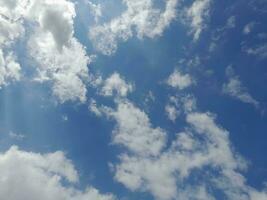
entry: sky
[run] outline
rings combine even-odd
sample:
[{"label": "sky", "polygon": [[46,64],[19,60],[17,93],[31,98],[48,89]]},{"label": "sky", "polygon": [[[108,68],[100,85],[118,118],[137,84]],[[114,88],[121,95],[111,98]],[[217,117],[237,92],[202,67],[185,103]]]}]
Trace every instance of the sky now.
[{"label": "sky", "polygon": [[267,200],[267,92],[266,88],[267,78],[267,0],[261,0],[117,0],[0,0],[0,200],[192,200]]}]

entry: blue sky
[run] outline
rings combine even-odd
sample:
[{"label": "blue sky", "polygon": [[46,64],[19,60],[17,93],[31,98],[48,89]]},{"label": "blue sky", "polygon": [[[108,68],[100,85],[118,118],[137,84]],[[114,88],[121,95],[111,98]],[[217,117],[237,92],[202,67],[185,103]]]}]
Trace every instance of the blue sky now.
[{"label": "blue sky", "polygon": [[27,199],[32,200],[134,200],[138,199],[175,200],[263,200],[267,199],[267,159],[265,153],[267,149],[266,137],[267,123],[267,94],[265,86],[267,79],[266,61],[267,57],[267,29],[266,25],[267,9],[267,0],[234,1],[198,0],[125,0],[121,1],[95,0],[0,0],[0,187],[0,199],[17,200]]}]

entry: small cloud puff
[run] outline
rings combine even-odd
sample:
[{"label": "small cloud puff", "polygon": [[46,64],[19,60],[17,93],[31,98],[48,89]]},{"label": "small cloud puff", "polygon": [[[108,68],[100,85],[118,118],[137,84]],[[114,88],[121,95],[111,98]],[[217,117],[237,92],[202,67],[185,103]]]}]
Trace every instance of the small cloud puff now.
[{"label": "small cloud puff", "polygon": [[174,71],[169,77],[166,82],[167,82],[168,85],[174,88],[176,88],[180,90],[182,90],[189,87],[190,86],[194,83],[193,78],[188,74],[183,74],[176,69]]}]

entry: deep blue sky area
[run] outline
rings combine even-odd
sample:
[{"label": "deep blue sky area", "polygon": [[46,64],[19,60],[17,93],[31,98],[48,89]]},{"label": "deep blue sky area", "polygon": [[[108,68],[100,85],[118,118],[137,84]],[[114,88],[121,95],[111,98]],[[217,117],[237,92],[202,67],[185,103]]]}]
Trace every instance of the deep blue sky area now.
[{"label": "deep blue sky area", "polygon": [[[60,82],[59,77],[80,71],[76,65],[82,59],[77,57],[73,63],[70,57],[77,49],[67,55],[66,61],[55,61],[62,51],[48,45],[45,34],[51,33],[55,40],[54,29],[30,19],[33,15],[27,15],[24,20],[25,34],[10,46],[0,42],[0,47],[6,56],[11,49],[21,67],[21,79],[13,81],[3,71],[9,67],[0,61],[0,178],[1,181],[1,166],[6,166],[1,157],[13,146],[18,146],[20,152],[30,152],[40,156],[50,152],[63,151],[79,175],[80,182],[71,186],[60,181],[61,187],[71,188],[80,192],[89,186],[98,189],[100,194],[112,194],[114,199],[129,200],[173,200],[227,199],[232,200],[267,200],[267,156],[267,86],[267,0],[232,1],[208,0],[182,1],[174,5],[175,15],[159,34],[152,35],[153,20],[160,20],[158,16],[164,11],[167,3],[175,0],[162,1],[158,0],[139,0],[140,4],[150,2],[146,9],[155,9],[154,18],[141,19],[144,15],[139,8],[132,13],[130,9],[135,9],[130,0],[125,1],[77,0],[75,4],[75,17],[70,25],[73,29],[72,38],[85,48],[84,55],[93,59],[86,65],[88,77],[83,78],[81,74],[73,76],[66,82]],[[170,169],[165,159],[157,170],[158,179],[151,177],[150,170],[144,173],[145,167],[151,168],[151,173],[164,156],[177,151],[182,154],[186,151],[172,145],[181,132],[190,133],[199,146],[187,152],[188,157],[199,149],[208,154],[209,149],[203,150],[206,143],[228,137],[223,154],[218,154],[218,160],[225,155],[228,148],[236,160],[218,164],[213,160],[201,167],[196,166],[188,169],[188,177],[181,179],[180,167],[187,161],[176,160]],[[143,146],[141,141],[134,150],[130,145],[136,139],[147,137],[153,142],[144,143],[148,149],[157,142],[152,136],[157,130],[165,135],[166,143],[157,155],[150,155],[149,150],[137,151]],[[213,119],[216,129],[210,121],[196,129],[188,117],[194,113],[200,113]],[[68,97],[74,95],[81,86],[71,88],[78,76],[86,88],[85,100]],[[245,181],[241,187],[226,181],[230,178],[221,174],[230,169],[236,173],[236,179]],[[120,167],[128,163],[122,158],[126,155],[141,166],[133,165],[124,171],[128,176],[118,173]],[[239,163],[237,155],[246,163],[246,169],[225,167],[231,162]],[[62,39],[68,29],[63,29],[66,21],[55,20],[55,27],[59,27]],[[128,104],[134,105],[136,112],[127,107],[126,113],[119,113],[119,106]],[[175,110],[176,116],[173,121],[165,107],[171,104]],[[183,105],[193,99],[197,102],[189,112]],[[44,34],[37,38],[44,42],[43,46],[33,42],[35,36],[44,30]],[[112,53],[106,53],[101,47],[110,47],[111,43],[116,45]],[[107,82],[112,75],[119,74],[119,83]],[[208,135],[206,139],[201,140],[209,130],[206,126],[213,126],[214,136]],[[14,186],[11,177],[6,174],[6,179],[11,181],[5,184],[11,191]],[[43,72],[48,78],[41,81],[36,81],[39,72]],[[16,197],[7,198],[0,188],[0,199],[21,200]],[[74,5],[72,1],[61,0],[62,4],[56,4],[52,13],[66,2]],[[176,82],[172,84],[167,80],[177,72]],[[142,32],[138,26],[142,23],[151,27]],[[132,176],[139,176],[141,183],[136,186]],[[191,82],[184,87],[179,84],[189,77]],[[57,83],[65,94],[62,101],[61,91],[56,93]],[[72,198],[66,197],[61,198],[68,200],[80,200],[76,193]],[[0,13],[5,12],[5,3],[0,3]],[[123,87],[129,87],[126,95],[119,92]],[[109,29],[110,22],[120,20],[113,28]],[[170,177],[174,177],[174,190],[169,184]],[[120,142],[116,141],[116,134],[126,138]],[[200,195],[196,186],[206,187]],[[99,113],[90,109],[93,101]],[[105,93],[106,87],[111,87],[112,94]],[[194,5],[196,11],[190,16],[190,10]],[[200,33],[197,39],[193,37],[199,28]],[[135,122],[135,116],[139,116],[140,122]],[[142,166],[142,162],[155,163]],[[215,149],[221,144],[211,144]],[[58,198],[52,196],[46,200],[53,200]],[[96,32],[97,37],[92,37],[92,31]],[[90,196],[84,199],[97,200]],[[222,186],[223,179],[228,186]],[[70,70],[64,72],[70,65]],[[36,47],[36,51],[29,50]],[[126,116],[119,118],[119,114]],[[34,46],[30,48],[31,41]],[[1,82],[2,76],[5,83]],[[193,196],[194,192],[198,197]]]}]

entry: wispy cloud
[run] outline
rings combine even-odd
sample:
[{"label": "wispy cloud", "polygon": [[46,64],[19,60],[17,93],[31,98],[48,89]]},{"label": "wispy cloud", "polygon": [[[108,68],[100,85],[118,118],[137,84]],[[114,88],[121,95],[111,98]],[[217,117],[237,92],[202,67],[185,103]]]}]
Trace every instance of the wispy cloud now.
[{"label": "wispy cloud", "polygon": [[134,88],[133,84],[127,83],[126,82],[117,72],[115,72],[103,82],[103,86],[101,90],[101,94],[105,96],[110,96],[114,95],[123,96],[121,97],[127,96],[127,94],[132,92]]},{"label": "wispy cloud", "polygon": [[105,113],[116,121],[116,125],[113,131],[113,143],[121,146],[125,149],[119,156],[120,162],[112,164],[111,166],[115,173],[115,180],[121,183],[129,189],[133,191],[146,191],[151,193],[155,199],[163,200],[180,199],[199,199],[212,200],[216,199],[216,194],[211,191],[219,191],[226,198],[232,200],[242,198],[248,200],[258,197],[266,198],[267,194],[263,191],[259,191],[247,185],[244,177],[241,172],[247,168],[246,162],[237,154],[232,150],[229,138],[229,132],[216,123],[216,119],[215,115],[208,112],[198,112],[196,108],[186,113],[185,116],[186,125],[184,131],[176,134],[176,139],[172,140],[170,145],[167,144],[168,138],[167,131],[158,127],[154,127],[146,113],[127,100],[117,101],[117,110],[110,109]]},{"label": "wispy cloud", "polygon": [[193,29],[189,32],[192,33],[195,41],[199,39],[200,35],[202,32],[207,26],[207,20],[210,14],[210,6],[212,1],[210,0],[195,0],[191,6],[192,7],[187,8],[185,12],[186,12],[186,17],[189,21],[191,29]]},{"label": "wispy cloud", "polygon": [[243,85],[238,76],[234,74],[233,68],[230,66],[228,66],[226,70],[226,75],[228,79],[228,82],[223,85],[223,93],[224,93],[245,103],[248,103],[253,105],[257,108],[259,106],[259,102],[255,99],[252,96],[248,91],[246,87],[244,86]]},{"label": "wispy cloud", "polygon": [[24,198],[22,199],[34,200],[38,199],[41,200],[55,200],[64,199],[69,200],[73,199],[78,200],[90,199],[99,200],[115,200],[114,196],[110,194],[102,194],[96,189],[89,185],[83,191],[76,188],[79,180],[78,175],[71,160],[67,159],[63,152],[59,151],[52,153],[45,154],[23,151],[14,146],[13,146],[7,151],[0,154],[0,173],[2,178],[0,184],[0,199],[18,200]]},{"label": "wispy cloud", "polygon": [[174,88],[176,88],[180,90],[182,90],[189,87],[190,86],[194,84],[194,81],[192,77],[188,74],[182,74],[182,73],[177,70],[179,69],[175,69],[173,73],[169,76],[166,82],[168,85]]},{"label": "wispy cloud", "polygon": [[123,1],[127,9],[119,16],[113,19],[109,22],[104,24],[91,27],[89,33],[89,37],[93,43],[96,49],[104,54],[109,55],[113,54],[117,50],[118,42],[125,41],[134,36],[135,31],[138,38],[148,37],[153,38],[162,34],[163,32],[175,18],[176,14],[176,7],[179,0],[167,0],[165,4],[165,10],[161,10],[157,8],[154,8],[154,0],[140,0],[136,1],[128,0]]}]

